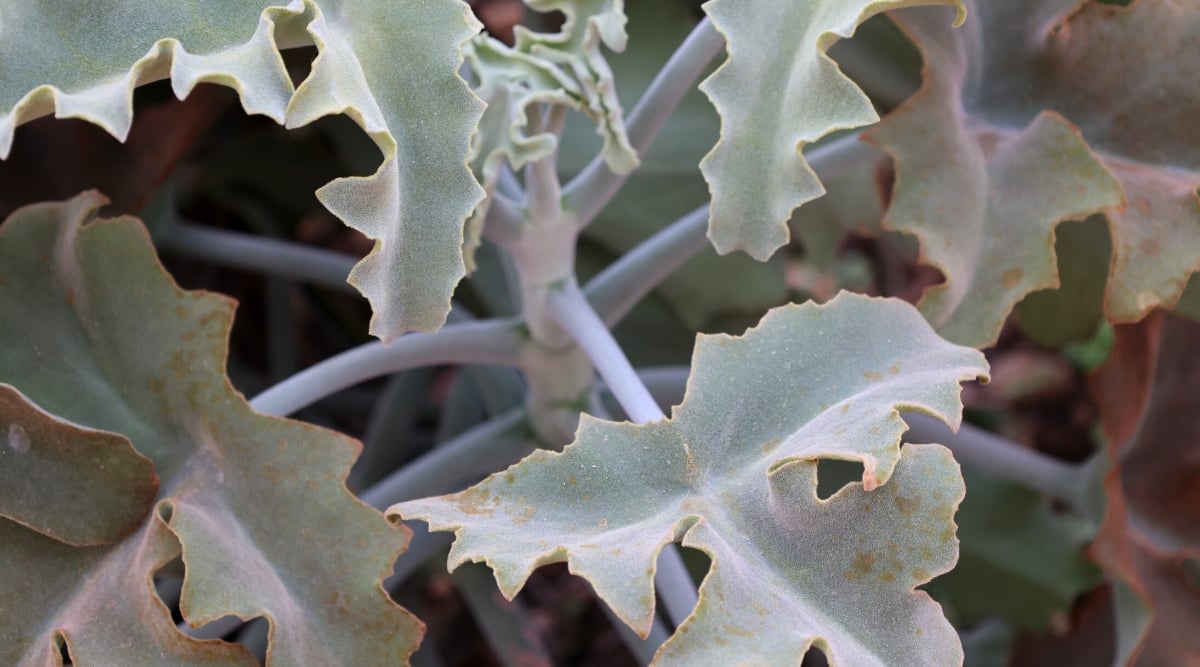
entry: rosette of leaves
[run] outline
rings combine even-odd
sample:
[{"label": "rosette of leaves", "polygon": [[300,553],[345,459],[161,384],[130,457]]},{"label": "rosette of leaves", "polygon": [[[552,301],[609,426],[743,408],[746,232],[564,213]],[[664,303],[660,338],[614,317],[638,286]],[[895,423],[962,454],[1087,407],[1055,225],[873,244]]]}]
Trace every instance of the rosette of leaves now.
[{"label": "rosette of leaves", "polygon": [[[961,28],[951,29],[951,13],[939,8],[910,9],[890,14],[925,56],[925,81],[921,91],[867,134],[895,157],[897,180],[885,226],[915,235],[921,241],[924,260],[941,270],[947,281],[928,290],[919,306],[943,336],[961,343],[982,346],[993,344],[1008,313],[1026,293],[1059,285],[1055,261],[1055,227],[1061,222],[1104,213],[1111,238],[1111,257],[1102,302],[1092,307],[1114,322],[1135,322],[1157,307],[1173,307],[1200,263],[1200,136],[1195,119],[1200,110],[1200,70],[1190,65],[1200,59],[1200,13],[1194,3],[1132,2],[1127,5],[1073,0],[1023,0],[1011,2],[966,2],[968,19]],[[1073,243],[1087,250],[1093,230]],[[1049,308],[1051,318],[1062,317],[1062,308]],[[1120,45],[1122,57],[1111,57],[1113,45]],[[1104,270],[1091,279],[1103,286]],[[1026,326],[1037,326],[1032,317],[1022,317]]]},{"label": "rosette of leaves", "polygon": [[[185,98],[199,82],[234,87],[247,113],[265,115],[293,129],[329,115],[346,114],[377,144],[384,160],[372,176],[337,179],[318,190],[317,197],[339,219],[376,241],[374,248],[353,270],[348,280],[368,298],[373,311],[371,333],[388,342],[409,330],[433,331],[445,321],[453,290],[465,272],[461,251],[464,223],[483,195],[468,167],[469,139],[484,108],[457,73],[462,61],[458,46],[480,30],[465,3],[449,0],[415,2],[319,0],[215,0],[203,2],[56,3],[45,0],[0,0],[0,159],[8,155],[16,125],[49,114],[93,122],[123,141],[132,123],[134,86],[168,78],[177,97]],[[315,45],[317,54],[307,78],[294,87],[279,49]]]},{"label": "rosette of leaves", "polygon": [[513,48],[492,37],[480,35],[464,45],[464,55],[477,83],[474,91],[488,104],[472,142],[472,165],[489,196],[481,202],[468,224],[464,255],[468,268],[473,268],[473,254],[480,241],[484,220],[505,160],[514,169],[554,154],[559,141],[539,115],[532,126],[527,112],[532,106],[539,114],[538,104],[566,106],[582,113],[596,124],[596,132],[604,139],[601,154],[610,169],[623,174],[638,166],[638,155],[629,142],[611,70],[600,47],[623,51],[627,41],[622,1],[584,2],[573,0],[529,3],[542,11],[561,10],[567,18],[560,32],[552,34],[539,33],[517,25]]},{"label": "rosette of leaves", "polygon": [[[789,306],[774,310],[743,336],[700,336],[685,398],[664,421],[637,425],[584,417],[575,440],[561,453],[541,452],[463,492],[393,505],[388,514],[428,521],[432,529],[456,531],[449,566],[480,560],[492,566],[502,593],[511,599],[537,566],[565,560],[573,572],[587,579],[621,619],[644,636],[650,630],[654,607],[653,579],[658,551],[673,541],[706,552],[714,564],[701,587],[698,607],[655,657],[658,664],[796,664],[814,644],[838,665],[953,664],[963,659],[958,637],[934,601],[912,588],[951,568],[958,556],[953,515],[964,493],[961,474],[949,451],[937,445],[899,445],[904,426],[899,410],[926,412],[956,426],[960,422],[959,382],[987,376],[981,353],[942,341],[908,303],[843,294],[824,305]],[[823,457],[861,462],[863,478],[823,501],[816,495],[817,461]]]},{"label": "rosette of leaves", "polygon": [[186,570],[180,605],[184,620],[198,626],[227,615],[266,618],[271,626],[268,663],[292,665],[393,665],[404,661],[420,641],[421,623],[390,601],[381,585],[407,537],[351,495],[343,483],[360,446],[352,439],[311,425],[256,414],[223,374],[233,303],[210,293],[180,291],[156,260],[146,229],[133,218],[90,221],[105,199],[93,192],[66,202],[41,204],[19,210],[0,227],[0,311],[6,324],[0,331],[0,490],[0,664],[17,666],[59,664],[61,650],[77,665],[257,665],[246,648],[218,641],[198,641],[181,632],[155,591],[154,574],[180,556]]}]

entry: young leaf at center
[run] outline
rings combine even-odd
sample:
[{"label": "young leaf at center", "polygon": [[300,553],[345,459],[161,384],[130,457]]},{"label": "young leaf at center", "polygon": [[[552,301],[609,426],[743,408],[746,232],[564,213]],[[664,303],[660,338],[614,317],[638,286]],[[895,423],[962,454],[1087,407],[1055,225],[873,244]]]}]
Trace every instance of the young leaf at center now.
[{"label": "young leaf at center", "polygon": [[[573,572],[589,580],[622,619],[644,635],[650,628],[654,605],[652,583],[657,553],[674,540],[704,551],[714,560],[695,611],[658,653],[660,664],[798,663],[809,647],[817,643],[834,664],[949,664],[962,659],[958,638],[936,603],[912,588],[951,568],[958,554],[953,514],[963,494],[962,475],[949,452],[938,446],[898,446],[904,427],[899,410],[926,412],[956,426],[961,418],[959,382],[987,376],[981,353],[942,341],[910,305],[843,293],[824,306],[810,304],[775,309],[743,336],[700,336],[685,399],[668,420],[640,425],[584,418],[573,444],[560,453],[541,452],[461,493],[397,504],[389,513],[428,521],[433,529],[457,531],[449,564],[485,560],[494,570],[502,592],[513,597],[536,566],[566,560]],[[818,458],[860,461],[864,466],[863,485],[850,485],[824,502],[815,495]]]}]

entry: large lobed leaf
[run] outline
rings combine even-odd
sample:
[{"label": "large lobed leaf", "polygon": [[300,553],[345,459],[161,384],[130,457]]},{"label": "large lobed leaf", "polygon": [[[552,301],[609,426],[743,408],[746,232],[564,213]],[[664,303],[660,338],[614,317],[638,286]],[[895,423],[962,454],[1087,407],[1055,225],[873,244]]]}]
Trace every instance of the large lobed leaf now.
[{"label": "large lobed leaf", "polygon": [[247,650],[220,642],[199,642],[180,633],[154,590],[153,576],[164,564],[181,555],[187,571],[180,604],[185,619],[196,626],[226,615],[267,618],[271,624],[270,661],[287,665],[393,665],[406,659],[420,639],[420,623],[390,601],[380,584],[407,538],[348,492],[343,481],[359,448],[354,440],[310,425],[255,414],[223,375],[233,304],[212,294],[180,291],[159,266],[144,228],[132,218],[87,222],[105,201],[93,192],[68,201],[22,208],[0,227],[0,319],[0,423],[8,443],[0,452],[6,483],[16,470],[29,479],[16,498],[5,489],[0,501],[0,527],[0,664],[53,665],[58,645],[66,645],[74,664],[255,664]]},{"label": "large lobed leaf", "polygon": [[956,0],[818,0],[802,2],[777,2],[773,0],[712,0],[703,7],[717,29],[725,36],[729,58],[701,87],[721,115],[721,137],[700,165],[712,193],[709,235],[719,253],[740,249],[762,261],[788,240],[787,222],[794,208],[825,193],[816,175],[800,155],[802,147],[833,131],[867,125],[879,119],[868,98],[825,53],[835,40],[852,36],[858,24],[883,11],[926,4],[961,4]]},{"label": "large lobed leaf", "polygon": [[1076,0],[1019,0],[1008,2],[967,2],[968,18],[963,28],[951,30],[949,13],[937,7],[907,10],[891,14],[924,54],[926,82],[920,92],[868,134],[896,158],[897,178],[893,203],[885,224],[920,237],[925,259],[945,273],[946,283],[930,289],[920,306],[942,334],[961,343],[979,346],[992,344],[1007,313],[1026,293],[1057,285],[1053,233],[1058,222],[1104,211],[1111,231],[1113,254],[1104,307],[1109,320],[1134,322],[1156,307],[1173,307],[1192,273],[1200,268],[1200,134],[1194,119],[1200,111],[1200,70],[1191,65],[1200,59],[1200,15],[1194,2],[1133,2],[1126,7]]},{"label": "large lobed leaf", "polygon": [[[606,422],[584,416],[574,443],[561,453],[539,452],[463,493],[396,504],[388,513],[428,521],[432,529],[456,531],[449,565],[485,560],[494,570],[502,592],[512,598],[536,566],[565,559],[573,572],[587,578],[618,615],[644,636],[650,629],[654,605],[652,582],[658,551],[673,540],[704,551],[714,559],[696,610],[656,657],[662,664],[796,664],[814,642],[837,664],[950,664],[963,659],[956,633],[927,595],[912,588],[951,568],[958,554],[952,517],[963,494],[962,478],[950,453],[940,446],[910,445],[900,455],[901,409],[925,412],[957,425],[960,419],[959,383],[987,374],[982,354],[941,341],[912,307],[902,302],[842,294],[823,307],[811,304],[775,309],[743,337],[700,336],[685,399],[668,420],[641,425]],[[816,497],[816,461],[824,457],[862,462],[863,484],[851,484],[825,501]]]},{"label": "large lobed leaf", "polygon": [[1117,597],[1119,635],[1127,639],[1119,649],[1120,659],[1141,665],[1190,665],[1200,662],[1200,638],[1194,630],[1200,625],[1200,593],[1195,578],[1200,556],[1200,424],[1195,417],[1200,407],[1200,357],[1195,350],[1200,324],[1158,311],[1139,324],[1118,326],[1112,356],[1091,379],[1107,441],[1110,470],[1104,484],[1108,505],[1103,524],[1091,549],[1095,559],[1120,584],[1129,587],[1135,596]]},{"label": "large lobed leaf", "polygon": [[[452,290],[465,272],[461,252],[464,222],[482,195],[468,168],[469,139],[483,108],[458,75],[460,43],[479,30],[466,5],[455,0],[415,2],[319,0],[294,0],[286,5],[268,0],[216,0],[199,3],[54,3],[43,0],[0,0],[0,159],[8,154],[16,125],[48,113],[92,121],[123,141],[132,122],[132,89],[140,83],[168,77],[177,96],[183,98],[200,82],[216,83],[236,88],[247,113],[262,114],[294,128],[324,116],[344,113],[352,117],[378,145],[385,159],[373,176],[338,179],[317,191],[322,202],[348,225],[377,240],[373,251],[356,266],[349,279],[369,300],[374,311],[371,332],[388,342],[408,330],[432,331],[444,323]],[[319,52],[308,77],[294,90],[278,48],[315,43]]]}]

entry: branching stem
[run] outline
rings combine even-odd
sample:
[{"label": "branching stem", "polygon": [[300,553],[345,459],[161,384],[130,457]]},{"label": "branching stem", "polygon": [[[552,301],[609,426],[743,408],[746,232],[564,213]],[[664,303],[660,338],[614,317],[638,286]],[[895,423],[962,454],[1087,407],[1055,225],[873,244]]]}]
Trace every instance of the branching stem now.
[{"label": "branching stem", "polygon": [[402,467],[370,487],[360,497],[366,503],[380,509],[407,500],[447,493],[463,487],[490,473],[504,469],[532,451],[534,447],[526,424],[523,410],[514,410],[462,433]]},{"label": "branching stem", "polygon": [[487,364],[517,366],[522,337],[515,319],[450,324],[433,334],[414,333],[403,336],[388,346],[376,342],[365,344],[325,360],[273,386],[251,400],[251,406],[260,413],[281,416],[286,416],[340,390],[373,378],[417,367],[439,364]]},{"label": "branching stem", "polygon": [[605,324],[610,327],[620,321],[638,302],[690,259],[708,246],[706,235],[708,216],[708,205],[703,205],[662,229],[616,261],[591,280],[583,289],[588,299]]},{"label": "branching stem", "polygon": [[297,280],[353,294],[359,293],[345,281],[357,260],[352,256],[303,244],[187,223],[177,223],[171,227],[161,240],[163,247],[173,252],[214,262],[233,267]]},{"label": "branching stem", "polygon": [[661,421],[665,416],[637,375],[634,369],[606,326],[589,304],[577,284],[572,281],[551,292],[548,299],[548,312],[584,351],[632,421],[639,423]]}]

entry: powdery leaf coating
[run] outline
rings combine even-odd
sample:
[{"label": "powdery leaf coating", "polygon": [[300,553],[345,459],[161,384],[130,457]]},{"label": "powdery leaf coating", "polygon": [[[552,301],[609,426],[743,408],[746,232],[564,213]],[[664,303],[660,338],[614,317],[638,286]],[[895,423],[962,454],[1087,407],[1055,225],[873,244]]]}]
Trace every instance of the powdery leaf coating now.
[{"label": "powdery leaf coating", "polygon": [[[132,90],[139,84],[169,77],[176,96],[183,98],[200,82],[216,83],[237,89],[246,113],[263,114],[293,129],[331,114],[348,114],[370,135],[385,156],[373,176],[337,179],[318,191],[320,201],[349,226],[376,240],[375,248],[351,273],[350,280],[369,300],[374,312],[370,332],[387,342],[409,330],[433,331],[444,323],[452,291],[465,272],[461,252],[463,224],[483,195],[466,164],[470,136],[484,107],[456,73],[462,61],[457,47],[480,28],[464,3],[453,0],[415,2],[320,0],[213,0],[200,3],[53,3],[46,0],[0,0],[0,149],[0,159],[8,154],[16,125],[46,114],[88,120],[123,140],[132,122]],[[319,52],[309,76],[294,90],[278,49],[315,43]]]},{"label": "powdery leaf coating", "polygon": [[[653,578],[657,553],[673,540],[707,552],[714,566],[703,585],[697,610],[657,655],[661,664],[798,663],[810,644],[817,643],[836,664],[950,664],[963,658],[956,634],[929,596],[912,588],[951,568],[958,554],[952,515],[963,495],[962,477],[950,453],[939,446],[898,446],[905,427],[898,409],[932,414],[955,426],[960,422],[959,382],[987,376],[982,354],[941,341],[909,304],[843,293],[827,304],[776,308],[743,337],[700,336],[685,399],[668,420],[641,425],[606,422],[584,416],[574,442],[560,454],[543,451],[461,493],[397,504],[387,512],[457,532],[449,565],[485,560],[493,569],[503,594],[513,597],[536,566],[566,560],[573,572],[588,579],[618,615],[640,633],[649,632],[654,608]],[[822,458],[854,460],[864,463],[863,485],[850,485],[824,502],[816,497],[816,460]]]},{"label": "powdery leaf coating", "polygon": [[[948,282],[930,289],[920,307],[947,338],[976,346],[992,344],[1011,306],[1029,291],[1058,285],[1053,252],[1054,229],[1058,222],[1104,212],[1112,235],[1113,255],[1105,301],[1106,317],[1117,322],[1137,321],[1155,307],[1173,307],[1200,261],[1200,130],[1194,120],[1200,112],[1200,72],[1190,64],[1200,60],[1199,21],[1195,3],[1133,2],[1126,7],[1078,0],[1019,0],[1011,2],[967,2],[968,18],[963,28],[951,30],[949,13],[936,8],[905,10],[892,15],[926,57],[925,84],[921,91],[867,135],[895,156],[897,175],[893,206],[884,224],[920,237],[925,260],[942,270]],[[1020,171],[1004,170],[1002,146],[1050,124],[1058,136],[1057,147],[1044,143],[1021,157]]]},{"label": "powdery leaf coating", "polygon": [[[28,326],[0,328],[0,378],[60,422],[59,432],[90,430],[129,444],[152,463],[160,482],[154,506],[128,534],[104,546],[72,547],[0,518],[0,665],[49,665],[57,643],[65,643],[75,664],[256,664],[246,650],[218,642],[199,642],[180,633],[153,589],[153,573],[181,553],[186,570],[181,606],[185,620],[197,626],[227,615],[267,618],[271,624],[270,662],[287,665],[395,665],[405,660],[419,641],[421,624],[389,600],[381,585],[407,537],[351,495],[343,483],[360,446],[349,438],[307,424],[255,414],[223,374],[233,304],[213,294],[180,291],[158,263],[145,228],[130,217],[86,223],[105,200],[88,192],[68,202],[36,205],[19,210],[0,227],[0,265],[6,267],[0,289],[0,318]],[[61,487],[41,487],[36,497],[60,510]],[[31,449],[42,445],[32,437],[45,429],[28,421]],[[117,459],[112,466],[138,467]]]},{"label": "powdery leaf coating", "polygon": [[867,125],[879,119],[868,98],[825,53],[837,38],[850,38],[859,24],[882,11],[927,4],[960,4],[955,0],[834,0],[794,2],[767,0],[712,0],[703,6],[716,29],[725,36],[729,59],[700,85],[721,115],[721,138],[700,164],[712,194],[709,237],[720,254],[741,249],[762,262],[788,240],[787,222],[796,207],[825,193],[823,187],[800,153],[802,147],[833,131]]},{"label": "powdery leaf coating", "polygon": [[[1200,426],[1195,417],[1200,407],[1200,359],[1195,350],[1200,324],[1158,311],[1139,324],[1118,326],[1113,354],[1091,379],[1109,447],[1110,471],[1104,483],[1108,503],[1104,522],[1092,546],[1092,555],[1105,570],[1130,588],[1138,600],[1117,601],[1119,634],[1135,633],[1126,659],[1145,665],[1192,665],[1200,654],[1200,638],[1194,630],[1200,623],[1200,595],[1186,561],[1200,559]],[[1144,606],[1149,618],[1139,617],[1139,607]]]}]

